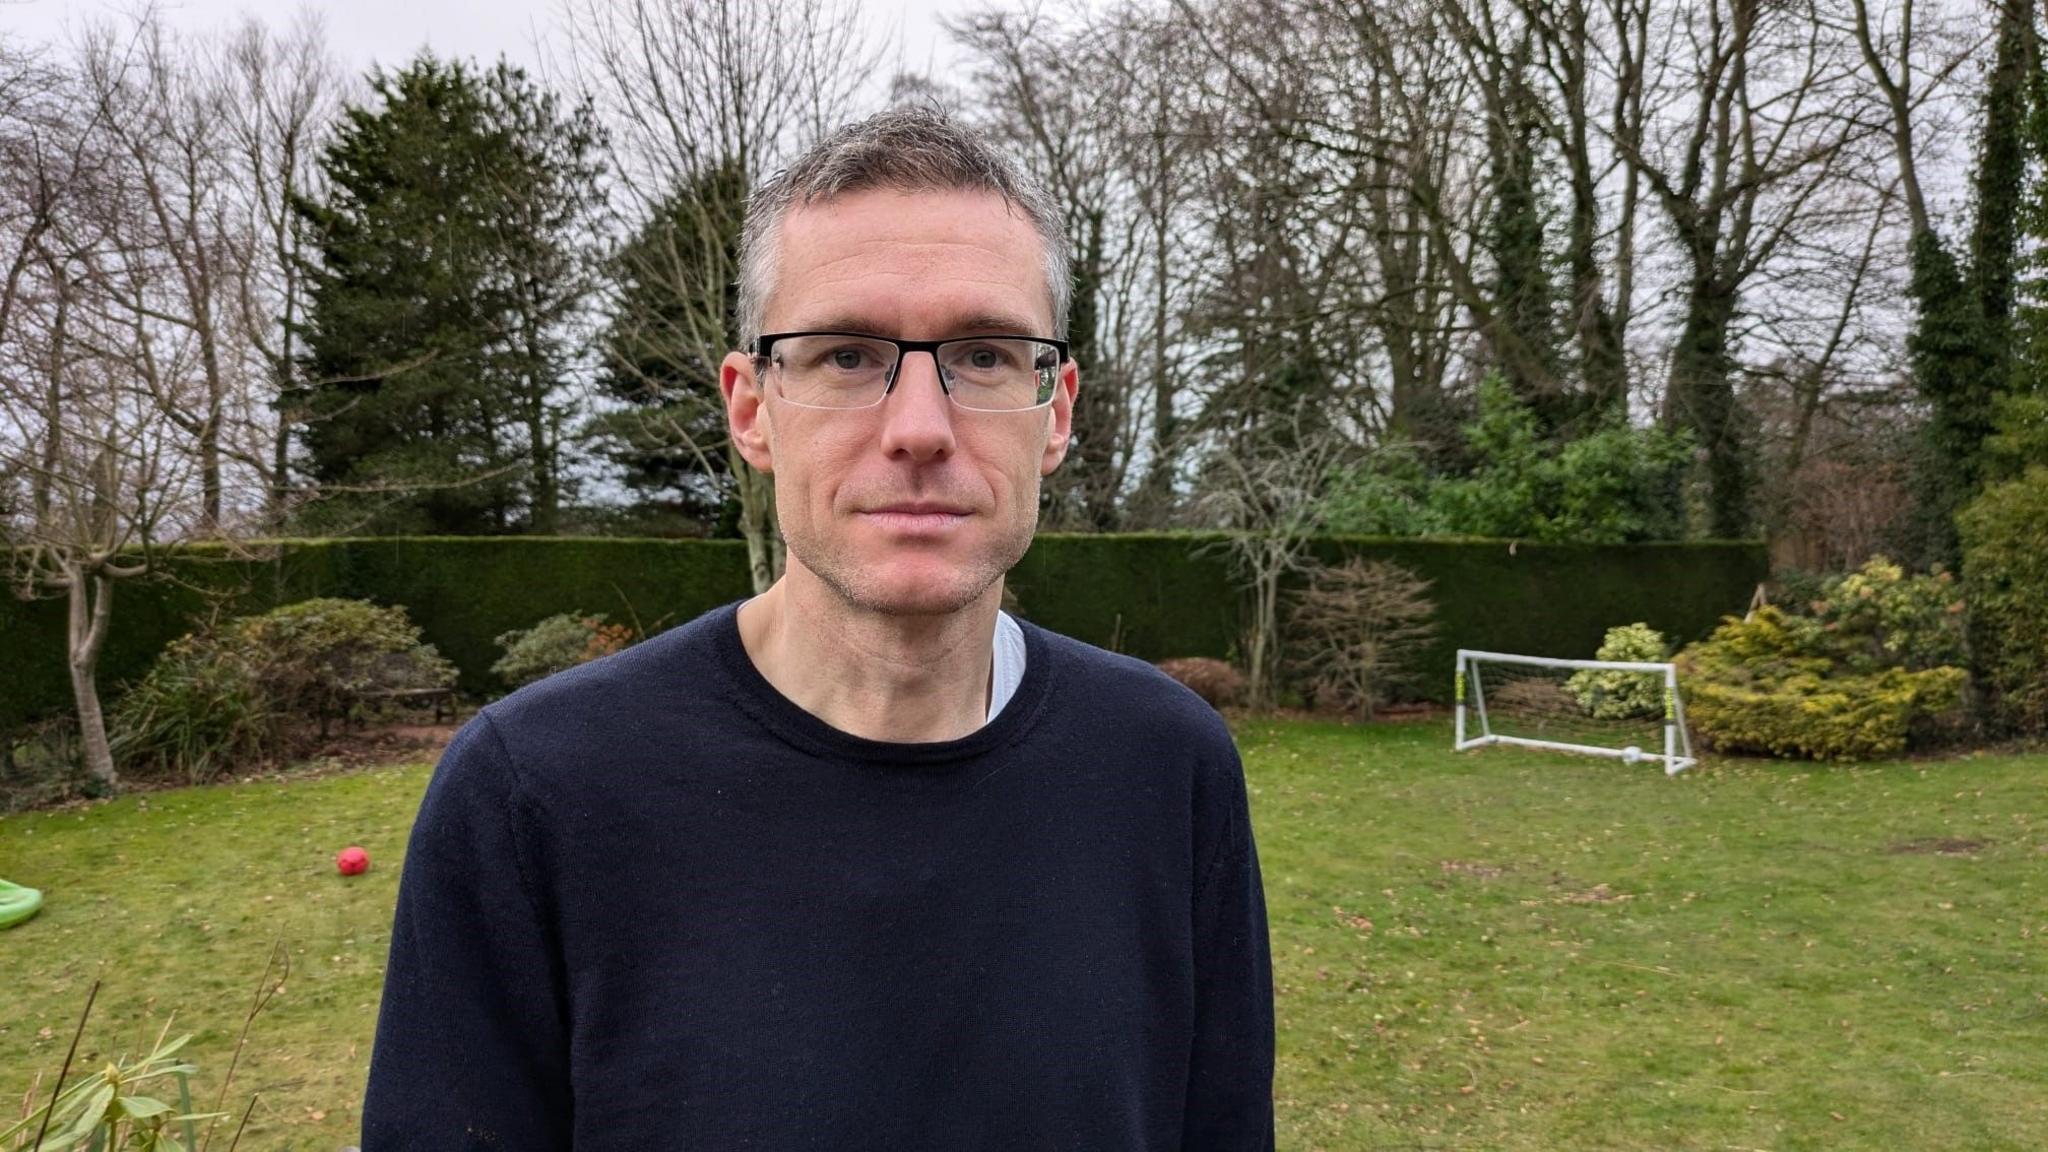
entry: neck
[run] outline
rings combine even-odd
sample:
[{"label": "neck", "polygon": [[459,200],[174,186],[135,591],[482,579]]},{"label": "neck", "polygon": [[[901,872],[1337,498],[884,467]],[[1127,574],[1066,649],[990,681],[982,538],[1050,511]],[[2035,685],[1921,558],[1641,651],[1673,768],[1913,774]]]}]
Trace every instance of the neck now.
[{"label": "neck", "polygon": [[766,680],[787,698],[837,729],[868,739],[896,742],[935,742],[963,737],[985,724],[992,691],[993,640],[1003,581],[960,611],[940,616],[891,616],[851,606],[792,559],[786,574],[765,592],[740,605],[737,622],[746,653]]}]

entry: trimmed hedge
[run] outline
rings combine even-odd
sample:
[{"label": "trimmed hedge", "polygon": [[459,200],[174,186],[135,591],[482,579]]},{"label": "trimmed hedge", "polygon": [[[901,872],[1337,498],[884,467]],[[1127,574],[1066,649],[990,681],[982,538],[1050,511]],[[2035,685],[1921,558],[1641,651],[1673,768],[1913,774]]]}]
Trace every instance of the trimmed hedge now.
[{"label": "trimmed hedge", "polygon": [[[224,560],[219,546],[197,545],[181,551],[170,568],[177,580],[229,593],[226,615],[252,614],[315,596],[348,597],[404,606],[427,640],[458,667],[462,692],[493,695],[505,689],[489,668],[500,656],[494,637],[566,610],[601,612],[654,633],[749,592],[744,542],[621,538],[452,537],[366,537],[258,542],[248,546],[273,553],[271,560]],[[0,719],[0,729],[72,708],[65,658],[66,608],[62,598],[25,603],[0,597]],[[111,703],[125,683],[139,682],[157,653],[203,618],[207,597],[170,581],[146,580],[117,583],[110,634],[98,671],[102,702]]]},{"label": "trimmed hedge", "polygon": [[[314,596],[343,596],[405,606],[429,642],[458,667],[464,692],[493,695],[505,688],[490,671],[499,634],[565,611],[601,612],[653,634],[750,593],[743,542],[621,538],[378,537],[272,541],[268,561],[224,560],[218,547],[193,546],[171,566],[181,581],[226,592],[229,614],[255,613]],[[1466,647],[1572,657],[1593,655],[1609,626],[1642,620],[1680,645],[1709,633],[1723,614],[1740,611],[1768,570],[1764,547],[1751,542],[1584,546],[1464,540],[1329,537],[1315,542],[1317,557],[1333,564],[1353,556],[1394,560],[1432,582],[1439,639],[1423,658],[1428,698],[1448,700],[1454,649]],[[1240,639],[1241,602],[1219,534],[1157,533],[1109,535],[1041,534],[1008,578],[1022,614],[1047,628],[1148,660],[1191,656],[1232,657]],[[64,601],[1,601],[0,608],[0,728],[72,707],[64,662]],[[206,597],[176,584],[152,581],[117,585],[112,630],[99,672],[103,702],[144,674],[155,655],[202,616]]]}]

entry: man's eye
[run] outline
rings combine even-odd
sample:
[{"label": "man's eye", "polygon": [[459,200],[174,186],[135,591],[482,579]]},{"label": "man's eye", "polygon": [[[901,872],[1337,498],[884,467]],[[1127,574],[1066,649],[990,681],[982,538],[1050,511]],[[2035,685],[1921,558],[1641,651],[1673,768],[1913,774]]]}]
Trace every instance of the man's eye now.
[{"label": "man's eye", "polygon": [[1006,346],[994,342],[967,346],[959,351],[957,363],[967,371],[990,372],[1011,368],[1017,361],[1017,356]]},{"label": "man's eye", "polygon": [[832,367],[847,372],[859,371],[869,366],[873,356],[868,350],[858,347],[846,346],[826,352],[825,362]]}]

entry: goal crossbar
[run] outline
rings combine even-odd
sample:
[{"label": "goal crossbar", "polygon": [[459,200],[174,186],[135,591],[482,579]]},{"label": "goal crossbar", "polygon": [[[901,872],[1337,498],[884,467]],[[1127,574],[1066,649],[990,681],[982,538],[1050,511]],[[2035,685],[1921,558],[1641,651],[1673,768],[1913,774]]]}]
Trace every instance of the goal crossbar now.
[{"label": "goal crossbar", "polygon": [[[1661,762],[1667,775],[1673,775],[1696,763],[1685,727],[1683,705],[1678,689],[1675,663],[1666,662],[1635,662],[1543,657],[1469,649],[1458,649],[1455,676],[1455,752],[1492,745],[1511,745],[1627,759],[1636,758]],[[1664,747],[1662,753],[1540,739],[1493,732],[1485,704],[1483,678],[1476,674],[1475,664],[1480,661],[1533,667],[1632,672],[1661,675],[1663,686],[1663,725]],[[1477,735],[1468,734],[1468,691],[1478,724]]]}]

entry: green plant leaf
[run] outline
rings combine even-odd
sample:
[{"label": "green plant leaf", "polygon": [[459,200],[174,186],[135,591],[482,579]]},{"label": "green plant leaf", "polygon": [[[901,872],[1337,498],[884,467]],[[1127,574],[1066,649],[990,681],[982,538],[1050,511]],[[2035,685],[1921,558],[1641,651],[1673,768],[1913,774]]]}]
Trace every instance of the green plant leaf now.
[{"label": "green plant leaf", "polygon": [[131,1118],[141,1119],[157,1116],[171,1111],[171,1106],[165,1102],[149,1097],[133,1096],[120,1098],[119,1108]]}]

